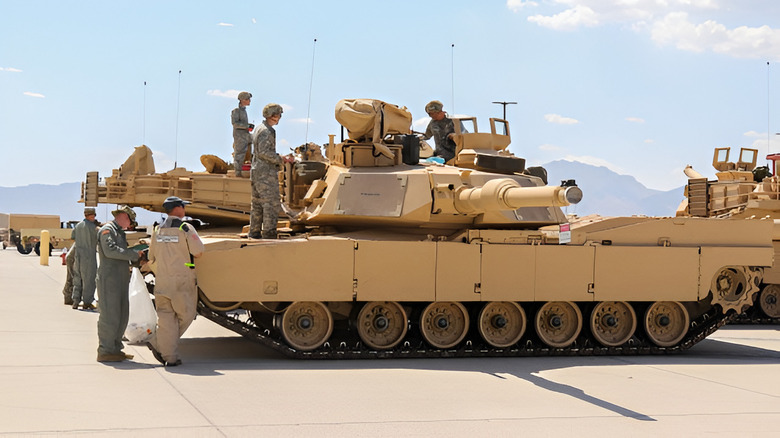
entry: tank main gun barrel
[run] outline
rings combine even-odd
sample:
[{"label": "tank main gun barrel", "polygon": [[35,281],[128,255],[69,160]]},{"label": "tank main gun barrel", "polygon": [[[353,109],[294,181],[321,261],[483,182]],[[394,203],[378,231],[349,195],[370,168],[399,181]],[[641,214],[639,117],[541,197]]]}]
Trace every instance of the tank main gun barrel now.
[{"label": "tank main gun barrel", "polygon": [[501,210],[513,210],[524,207],[560,207],[578,203],[582,198],[582,191],[576,186],[558,186],[522,187],[514,180],[507,178],[489,180],[481,187],[464,187],[456,191],[455,206],[458,211],[465,214]]},{"label": "tank main gun barrel", "polygon": [[691,167],[693,166],[687,165],[684,170],[685,175],[690,179],[696,179],[703,178],[705,177]]}]

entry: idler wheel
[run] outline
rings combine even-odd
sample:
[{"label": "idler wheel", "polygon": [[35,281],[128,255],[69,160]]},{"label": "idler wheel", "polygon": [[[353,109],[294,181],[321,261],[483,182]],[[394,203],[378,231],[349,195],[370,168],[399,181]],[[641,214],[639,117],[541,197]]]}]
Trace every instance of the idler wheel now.
[{"label": "idler wheel", "polygon": [[478,319],[478,330],[482,338],[490,345],[499,348],[505,348],[517,343],[525,332],[526,324],[526,317],[525,313],[520,305],[514,302],[488,302],[481,310]]},{"label": "idler wheel", "polygon": [[569,346],[577,337],[581,330],[583,321],[581,312],[576,304],[571,302],[547,302],[537,312],[535,320],[535,328],[538,335],[543,342],[548,345],[555,348],[563,348]]},{"label": "idler wheel", "polygon": [[297,350],[306,351],[314,350],[324,344],[331,335],[333,328],[333,319],[331,313],[322,302],[294,302],[283,313],[281,327],[282,336],[289,345]]},{"label": "idler wheel", "polygon": [[601,344],[608,347],[621,345],[628,341],[633,335],[637,326],[637,321],[635,312],[629,303],[620,301],[606,301],[604,302],[599,302],[594,308],[591,314],[590,321],[591,332],[597,341]]},{"label": "idler wheel", "polygon": [[465,336],[468,330],[469,324],[468,314],[464,306],[457,302],[433,302],[424,309],[421,316],[420,327],[421,332],[424,338],[431,346],[442,349],[450,348],[458,344]]},{"label": "idler wheel", "polygon": [[659,301],[652,304],[645,313],[644,322],[645,331],[650,341],[656,345],[662,347],[669,347],[674,345],[681,341],[687,332],[689,325],[689,316],[687,311],[681,303],[668,301]]},{"label": "idler wheel", "polygon": [[772,284],[764,287],[759,296],[759,307],[768,317],[775,318],[780,318],[780,286]]},{"label": "idler wheel", "polygon": [[358,333],[363,343],[371,348],[379,350],[389,349],[395,346],[402,341],[407,332],[408,322],[407,316],[402,306],[396,302],[384,302],[377,301],[366,303],[359,312],[356,322]]}]

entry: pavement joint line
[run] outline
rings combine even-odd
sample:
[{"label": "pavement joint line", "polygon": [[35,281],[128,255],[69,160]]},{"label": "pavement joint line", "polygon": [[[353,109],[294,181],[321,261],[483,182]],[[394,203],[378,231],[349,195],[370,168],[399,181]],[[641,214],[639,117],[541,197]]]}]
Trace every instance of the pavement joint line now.
[{"label": "pavement joint line", "polygon": [[165,366],[161,365],[156,366],[152,365],[155,369],[155,370],[166,383],[202,417],[206,421],[219,432],[222,436],[227,437],[227,436],[220,428],[220,426],[215,425],[213,421],[202,411],[198,407],[195,403],[194,403],[186,396],[170,381],[167,375],[162,372],[165,368]]},{"label": "pavement joint line", "polygon": [[659,367],[655,365],[647,365],[648,368],[657,370],[663,372],[693,379],[724,387],[733,389],[753,394],[756,394],[772,398],[776,398],[780,399],[780,396],[773,395],[758,391],[752,390],[737,386],[724,383],[716,380],[699,377],[694,375],[672,370]]}]

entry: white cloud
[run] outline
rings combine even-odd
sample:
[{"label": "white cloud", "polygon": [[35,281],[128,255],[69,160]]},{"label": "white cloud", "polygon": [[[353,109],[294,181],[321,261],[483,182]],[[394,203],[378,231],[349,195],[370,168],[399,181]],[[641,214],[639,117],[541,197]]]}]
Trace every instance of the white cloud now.
[{"label": "white cloud", "polygon": [[27,92],[23,92],[23,94],[32,97],[41,98],[45,98],[45,96],[43,94],[26,91]]},{"label": "white cloud", "polygon": [[567,161],[574,161],[583,163],[595,166],[605,167],[619,174],[628,174],[625,170],[617,166],[606,160],[597,157],[587,156],[580,156],[568,155],[562,158]]},{"label": "white cloud", "polygon": [[654,143],[654,139],[647,139],[643,141],[645,142],[643,143],[650,144]]},{"label": "white cloud", "polygon": [[759,133],[753,130],[749,131],[748,131],[743,134],[744,136],[754,138],[766,138],[767,134],[765,133]]},{"label": "white cloud", "polygon": [[[717,0],[551,0],[544,5],[563,7],[556,13],[529,15],[526,20],[550,29],[562,31],[571,31],[584,27],[592,27],[615,23],[619,23],[637,32],[646,34],[658,44],[673,46],[680,50],[699,52],[709,51],[738,58],[780,60],[780,29],[766,25],[755,27],[743,26],[729,27],[711,18],[714,11],[730,12],[742,9],[746,12],[756,8],[747,2],[734,2],[727,8],[721,8]],[[520,0],[508,0],[507,9],[517,13],[531,3]],[[695,14],[696,19],[692,19],[689,14]]]},{"label": "white cloud", "polygon": [[513,11],[513,12],[517,12],[525,7],[534,7],[538,6],[538,3],[528,0],[507,0],[507,8]]},{"label": "white cloud", "polygon": [[227,23],[221,22],[217,24],[217,26],[228,27],[233,27],[234,25],[230,23]]},{"label": "white cloud", "polygon": [[629,122],[638,123],[645,123],[645,120],[641,118],[635,117],[626,117],[625,120]]},{"label": "white cloud", "polygon": [[207,90],[207,94],[213,96],[224,97],[228,98],[237,99],[237,97],[240,92],[239,90],[230,89],[224,91],[215,89],[213,90]]},{"label": "white cloud", "polygon": [[597,14],[590,8],[586,6],[577,5],[574,8],[568,9],[558,14],[550,16],[539,15],[535,15],[528,17],[528,21],[536,23],[541,26],[556,30],[572,31],[580,27],[580,26],[593,27],[600,24]]},{"label": "white cloud", "polygon": [[561,151],[564,149],[556,145],[550,144],[543,144],[538,147],[539,150],[546,151]]},{"label": "white cloud", "polygon": [[258,21],[254,18],[251,19],[251,20],[253,24],[256,24],[257,22]]},{"label": "white cloud", "polygon": [[309,118],[291,118],[293,119],[288,119],[289,122],[298,123],[309,123],[313,124],[314,122]]},{"label": "white cloud", "polygon": [[430,117],[424,117],[413,121],[413,129],[421,132],[425,130],[431,119]]},{"label": "white cloud", "polygon": [[0,67],[0,71],[15,72],[22,72],[22,70],[16,68],[10,67]]},{"label": "white cloud", "polygon": [[546,114],[544,117],[546,121],[551,123],[562,124],[577,124],[580,122],[573,118],[566,117],[556,114]]}]

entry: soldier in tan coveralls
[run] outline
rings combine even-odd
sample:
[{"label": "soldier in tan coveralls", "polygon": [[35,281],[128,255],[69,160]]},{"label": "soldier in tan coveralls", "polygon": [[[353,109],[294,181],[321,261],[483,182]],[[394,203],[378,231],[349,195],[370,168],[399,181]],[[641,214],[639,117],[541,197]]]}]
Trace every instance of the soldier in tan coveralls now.
[{"label": "soldier in tan coveralls", "polygon": [[187,329],[195,318],[197,309],[197,296],[196,279],[192,257],[198,257],[203,253],[205,248],[194,227],[183,221],[185,214],[185,204],[190,203],[172,195],[162,203],[169,217],[153,231],[149,252],[149,260],[152,270],[155,274],[155,297],[158,322],[156,334],[147,345],[156,359],[166,366],[176,366],[182,364],[177,351],[179,339]]},{"label": "soldier in tan coveralls", "polygon": [[278,172],[284,160],[276,151],[276,133],[273,127],[279,123],[283,110],[280,105],[272,103],[264,106],[262,114],[265,119],[258,128],[254,138],[254,147],[251,172],[252,193],[249,238],[275,239],[277,235],[276,227],[279,213],[281,209],[279,187]]},{"label": "soldier in tan coveralls", "polygon": [[237,108],[233,109],[231,113],[231,121],[233,129],[233,139],[234,137],[233,148],[234,168],[237,176],[242,176],[242,167],[245,159],[246,153],[252,142],[250,131],[250,127],[246,107],[250,105],[252,94],[243,90],[238,95],[239,104]]}]

